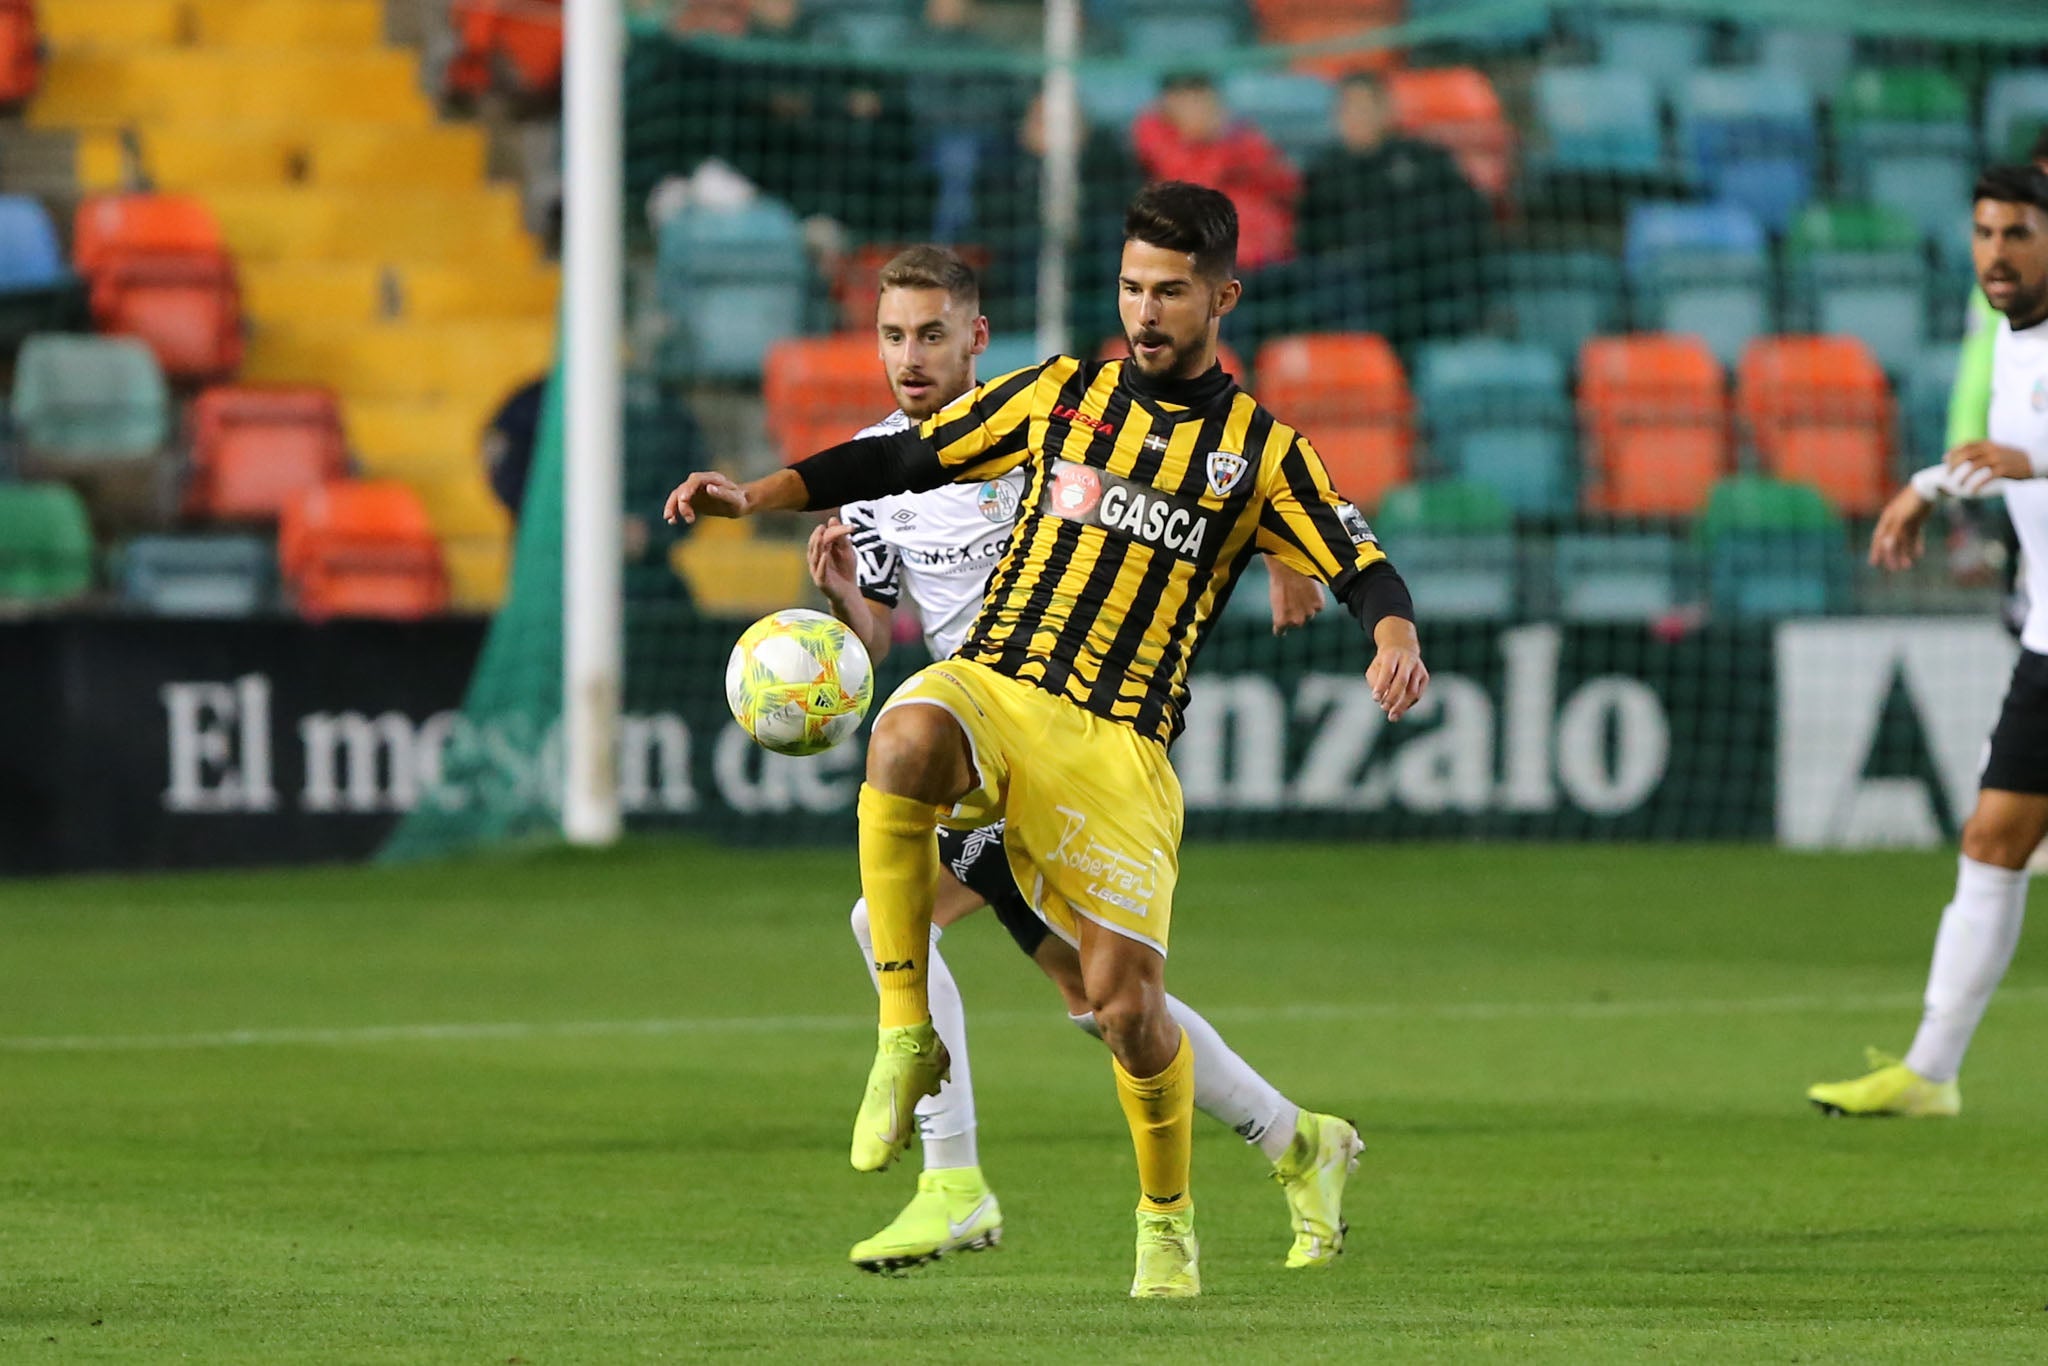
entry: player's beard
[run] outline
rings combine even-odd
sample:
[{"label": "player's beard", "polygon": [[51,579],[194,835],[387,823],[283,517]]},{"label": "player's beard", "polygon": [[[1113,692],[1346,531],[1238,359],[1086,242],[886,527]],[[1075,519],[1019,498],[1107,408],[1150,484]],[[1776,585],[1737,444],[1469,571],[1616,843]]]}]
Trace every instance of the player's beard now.
[{"label": "player's beard", "polygon": [[[1151,379],[1164,379],[1176,377],[1178,369],[1192,348],[1187,344],[1165,333],[1149,329],[1142,329],[1134,334],[1127,334],[1126,340],[1132,362],[1142,374]],[[1163,344],[1165,348],[1151,365],[1143,359],[1138,348],[1141,343]],[[1195,345],[1200,345],[1197,337]]]}]

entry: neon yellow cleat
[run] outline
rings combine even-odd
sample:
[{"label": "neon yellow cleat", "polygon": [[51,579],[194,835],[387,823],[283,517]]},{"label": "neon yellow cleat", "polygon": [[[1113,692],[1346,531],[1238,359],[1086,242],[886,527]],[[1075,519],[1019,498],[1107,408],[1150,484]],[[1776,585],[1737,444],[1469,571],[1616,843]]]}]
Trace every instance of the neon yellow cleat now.
[{"label": "neon yellow cleat", "polygon": [[1281,1183],[1287,1199],[1295,1237],[1284,1264],[1289,1268],[1329,1266],[1342,1251],[1347,1227],[1342,1211],[1342,1197],[1348,1177],[1356,1168],[1364,1145],[1353,1124],[1339,1117],[1305,1111],[1299,1112],[1295,1138],[1274,1168],[1274,1179]]},{"label": "neon yellow cleat", "polygon": [[919,1100],[936,1092],[949,1075],[950,1059],[930,1020],[917,1025],[880,1029],[876,1058],[870,1072],[865,1095],[855,1121],[851,1150],[851,1165],[858,1171],[881,1171],[890,1165],[906,1148],[914,1131],[914,1108]]},{"label": "neon yellow cleat", "polygon": [[1872,1047],[1866,1050],[1866,1061],[1874,1070],[1862,1077],[1842,1082],[1818,1084],[1808,1089],[1806,1098],[1825,1115],[1856,1117],[1953,1117],[1961,1111],[1957,1081],[1931,1082],[1906,1067],[1900,1060]]},{"label": "neon yellow cleat", "polygon": [[1003,1221],[1000,1207],[978,1167],[927,1170],[919,1177],[918,1192],[886,1228],[851,1248],[850,1261],[864,1270],[880,1272],[912,1268],[937,1259],[950,1252],[983,1250],[999,1245]]},{"label": "neon yellow cleat", "polygon": [[1199,1248],[1193,1225],[1193,1208],[1171,1212],[1137,1211],[1136,1270],[1130,1292],[1131,1298],[1190,1298],[1200,1295]]}]

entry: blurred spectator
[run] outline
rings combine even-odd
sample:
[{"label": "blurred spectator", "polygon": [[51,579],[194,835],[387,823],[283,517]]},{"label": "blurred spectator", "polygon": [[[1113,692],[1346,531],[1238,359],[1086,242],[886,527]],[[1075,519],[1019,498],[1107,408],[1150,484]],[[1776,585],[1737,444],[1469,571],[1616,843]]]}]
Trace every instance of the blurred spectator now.
[{"label": "blurred spectator", "polygon": [[[1032,94],[1011,135],[983,157],[977,171],[971,239],[990,248],[991,263],[983,283],[983,306],[997,334],[1028,332],[1035,326],[1038,258],[1042,238],[1041,177],[1047,143],[1042,94]],[[1141,183],[1141,175],[1114,131],[1097,128],[1084,130],[1079,165],[1080,196],[1079,231],[1070,253],[1070,304],[1078,336],[1110,335],[1118,330],[1113,287],[1120,257],[1124,208]]]},{"label": "blurred spectator", "polygon": [[1294,204],[1301,191],[1301,175],[1281,151],[1252,123],[1232,120],[1211,77],[1203,73],[1181,73],[1166,77],[1158,104],[1140,114],[1132,127],[1133,144],[1145,175],[1152,180],[1187,180],[1217,189],[1231,196],[1238,211],[1240,227],[1238,262],[1241,270],[1252,271],[1290,259],[1294,254]]},{"label": "blurred spectator", "polygon": [[1378,331],[1400,346],[1430,336],[1474,329],[1484,308],[1490,219],[1485,198],[1465,179],[1451,154],[1440,146],[1397,133],[1390,98],[1378,77],[1359,72],[1343,79],[1334,116],[1337,143],[1310,168],[1301,204],[1299,244],[1342,316],[1322,319],[1323,324]]}]

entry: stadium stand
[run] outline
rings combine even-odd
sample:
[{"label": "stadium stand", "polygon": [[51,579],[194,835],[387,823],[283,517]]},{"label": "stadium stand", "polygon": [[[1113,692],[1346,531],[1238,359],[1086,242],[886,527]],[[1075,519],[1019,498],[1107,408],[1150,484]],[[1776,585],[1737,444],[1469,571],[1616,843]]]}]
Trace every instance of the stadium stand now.
[{"label": "stadium stand", "polygon": [[438,613],[448,606],[448,588],[441,549],[421,499],[408,485],[394,480],[357,481],[341,480],[303,490],[286,505],[280,520],[278,554],[282,579],[300,615],[317,620],[339,615],[411,619]]},{"label": "stadium stand", "polygon": [[248,387],[223,385],[202,392],[188,408],[190,473],[182,506],[187,517],[216,522],[275,521],[286,503],[301,491],[347,475],[348,458],[338,405],[331,391],[311,386]]},{"label": "stadium stand", "polygon": [[1494,488],[1516,515],[1541,516],[1568,513],[1575,504],[1575,431],[1564,366],[1551,351],[1536,345],[1484,338],[1430,344],[1421,350],[1416,369],[1415,398],[1427,425],[1432,466],[1462,480]]},{"label": "stadium stand", "polygon": [[1887,370],[1898,374],[1910,366],[1926,344],[1930,329],[1929,297],[1930,277],[1917,226],[1896,211],[1874,205],[1809,205],[1790,226],[1784,250],[1784,326],[1799,331],[1862,337]]},{"label": "stadium stand", "polygon": [[1785,336],[1759,339],[1745,353],[1739,366],[1736,401],[1747,437],[1767,473],[1820,490],[1836,508],[1853,515],[1875,515],[1892,489],[1891,402],[1884,375],[1868,348],[1857,338]]},{"label": "stadium stand", "polygon": [[1400,129],[1415,136],[1438,143],[1452,152],[1467,179],[1491,199],[1504,202],[1510,191],[1516,171],[1515,136],[1504,116],[1497,92],[1484,73],[1469,67],[1400,70],[1389,75],[1388,88]]},{"label": "stadium stand", "polygon": [[1388,491],[1374,516],[1374,529],[1390,545],[1400,545],[1404,578],[1412,575],[1418,619],[1447,620],[1503,620],[1516,614],[1521,575],[1512,514],[1506,503],[1487,485],[1467,480],[1413,482]]},{"label": "stadium stand", "polygon": [[59,332],[83,329],[87,323],[84,285],[66,265],[53,222],[41,202],[26,195],[0,195],[0,356],[10,359],[28,336],[38,332]]},{"label": "stadium stand", "polygon": [[166,616],[250,617],[275,606],[277,570],[275,551],[264,537],[242,534],[145,535],[128,542],[117,557],[115,573],[122,602],[138,610]]},{"label": "stadium stand", "polygon": [[1638,329],[1688,334],[1702,338],[1724,364],[1732,364],[1751,340],[1772,330],[1772,292],[1767,239],[1762,226],[1748,210],[1731,203],[1693,204],[1638,204],[1628,216],[1625,258],[1635,299],[1634,320]]},{"label": "stadium stand", "polygon": [[61,483],[0,483],[0,603],[49,606],[84,594],[92,586],[95,555],[94,540],[85,504],[73,489]]},{"label": "stadium stand", "polygon": [[770,347],[764,364],[763,395],[769,429],[784,460],[792,462],[851,438],[854,433],[881,419],[893,407],[872,336],[847,333],[828,337],[790,338]]},{"label": "stadium stand", "polygon": [[1842,605],[1848,562],[1845,529],[1839,514],[1816,489],[1753,475],[1741,475],[1719,482],[1713,489],[1698,527],[1713,610],[1741,619],[1821,614]]},{"label": "stadium stand", "polygon": [[1726,471],[1728,459],[1728,408],[1723,367],[1697,338],[1639,335],[1590,339],[1580,356],[1579,414],[1586,462],[1584,504],[1589,511],[1652,517],[1681,517],[1691,515],[1704,501],[1714,481]]},{"label": "stadium stand", "polygon": [[74,230],[74,257],[79,274],[87,280],[93,320],[100,332],[135,336],[151,346],[169,378],[187,383],[225,379],[238,369],[243,351],[240,293],[233,262],[224,248],[219,227],[202,202],[187,196],[144,194],[91,196],[80,205]]},{"label": "stadium stand", "polygon": [[17,106],[31,97],[40,83],[42,72],[41,39],[33,0],[0,0],[0,108]]},{"label": "stadium stand", "polygon": [[[1258,352],[1258,391],[1263,402],[1311,435],[1339,491],[1356,504],[1377,507],[1388,492],[1412,476],[1413,405],[1405,373],[1391,346],[1382,338],[1367,334],[1323,334],[1286,337],[1269,342]],[[1225,368],[1242,377],[1232,358],[1224,361]]]},{"label": "stadium stand", "polygon": [[452,94],[475,98],[496,90],[528,97],[545,97],[559,90],[563,59],[563,25],[560,0],[456,0],[450,7],[449,21],[456,34],[456,48],[443,73],[443,86]]}]

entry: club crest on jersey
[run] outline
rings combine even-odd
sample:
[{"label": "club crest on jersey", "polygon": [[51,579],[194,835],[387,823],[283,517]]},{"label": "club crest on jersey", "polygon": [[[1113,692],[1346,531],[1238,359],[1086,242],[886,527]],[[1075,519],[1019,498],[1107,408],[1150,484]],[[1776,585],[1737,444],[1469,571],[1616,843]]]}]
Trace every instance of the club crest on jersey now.
[{"label": "club crest on jersey", "polygon": [[1249,468],[1249,463],[1241,453],[1219,450],[1208,453],[1206,457],[1206,474],[1208,491],[1215,497],[1225,497],[1238,486]]},{"label": "club crest on jersey", "polygon": [[977,505],[982,516],[990,522],[1004,524],[1015,521],[1020,497],[1020,490],[1017,484],[1008,480],[998,479],[985,482],[978,490]]},{"label": "club crest on jersey", "polygon": [[1084,519],[1093,511],[1101,499],[1102,489],[1100,477],[1093,468],[1069,462],[1062,462],[1061,466],[1052,476],[1049,491],[1050,506],[1057,515],[1073,520]]}]

